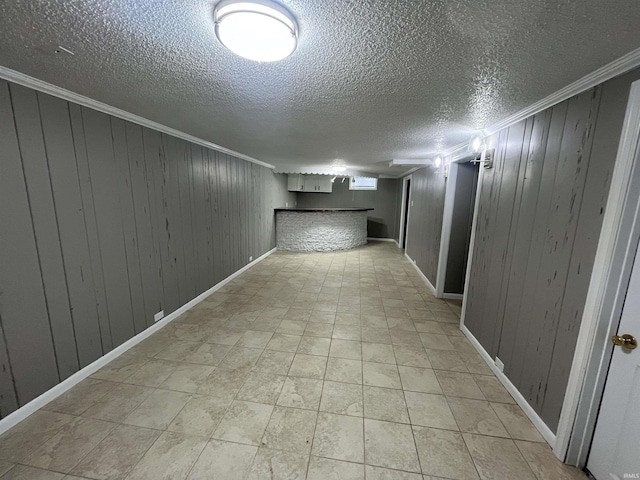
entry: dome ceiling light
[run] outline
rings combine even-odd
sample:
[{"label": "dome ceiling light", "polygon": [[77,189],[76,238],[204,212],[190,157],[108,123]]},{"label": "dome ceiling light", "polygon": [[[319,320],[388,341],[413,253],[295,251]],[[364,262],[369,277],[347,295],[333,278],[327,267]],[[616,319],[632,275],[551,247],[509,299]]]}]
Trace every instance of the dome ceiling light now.
[{"label": "dome ceiling light", "polygon": [[293,15],[282,6],[275,2],[268,0],[223,0],[216,5],[214,12],[215,32],[217,37],[224,46],[234,53],[247,59],[260,62],[271,62],[281,60],[291,55],[297,47],[298,28]]}]

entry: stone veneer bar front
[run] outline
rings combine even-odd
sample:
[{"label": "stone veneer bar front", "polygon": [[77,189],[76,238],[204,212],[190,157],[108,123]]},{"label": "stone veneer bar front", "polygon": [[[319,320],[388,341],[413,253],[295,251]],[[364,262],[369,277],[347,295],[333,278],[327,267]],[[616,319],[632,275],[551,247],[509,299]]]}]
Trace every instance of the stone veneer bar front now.
[{"label": "stone veneer bar front", "polygon": [[367,243],[367,212],[374,208],[276,208],[276,245],[279,250],[310,252],[315,251],[322,252],[354,248]]}]

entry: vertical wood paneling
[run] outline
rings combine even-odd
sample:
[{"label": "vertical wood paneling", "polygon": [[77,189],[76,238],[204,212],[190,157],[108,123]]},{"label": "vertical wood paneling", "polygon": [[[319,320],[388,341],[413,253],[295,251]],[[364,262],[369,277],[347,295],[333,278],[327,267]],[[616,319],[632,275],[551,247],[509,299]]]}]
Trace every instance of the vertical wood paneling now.
[{"label": "vertical wood paneling", "polygon": [[287,179],[264,168],[28,89],[0,82],[0,154],[3,158],[0,179],[0,223],[10,226],[0,234],[0,417],[5,416],[153,323],[153,315],[162,309],[167,315],[246,264],[250,255],[257,257],[275,246],[273,208],[295,200],[284,188]]},{"label": "vertical wood paneling", "polygon": [[497,203],[499,198],[502,162],[503,156],[502,147],[508,131],[504,130],[494,136],[490,144],[495,147],[494,167],[484,171],[482,179],[482,187],[478,205],[477,228],[474,252],[470,275],[470,281],[468,288],[467,313],[465,317],[465,321],[469,329],[479,338],[487,338],[487,326],[484,322],[484,308],[487,297],[486,292],[491,278],[488,273],[491,266],[492,259],[491,254],[493,245],[491,241],[496,224]]},{"label": "vertical wood paneling", "polygon": [[185,154],[179,166],[179,172],[181,207],[183,214],[183,231],[188,240],[184,244],[186,272],[187,274],[189,300],[195,297],[201,292],[198,288],[198,266],[197,231],[192,226],[196,224],[195,217],[195,212],[193,206],[195,192],[194,191],[193,179],[194,149],[199,151],[199,147],[190,144],[185,142],[186,146]]},{"label": "vertical wood paneling", "polygon": [[186,146],[182,140],[163,134],[163,141],[165,145],[166,153],[164,169],[166,173],[164,187],[165,196],[164,201],[167,206],[167,215],[168,235],[167,250],[168,260],[171,267],[171,272],[174,276],[178,292],[178,304],[170,306],[170,311],[185,303],[188,298],[189,286],[187,282],[187,277],[185,257],[185,244],[181,206],[182,202],[179,184],[178,170],[181,157],[185,155]]},{"label": "vertical wood paneling", "polygon": [[532,405],[541,410],[549,383],[548,378],[552,354],[557,335],[558,322],[565,290],[586,176],[593,130],[599,102],[599,94],[590,91],[569,100],[565,130],[560,151],[560,161],[557,168],[552,199],[552,215],[548,224],[543,250],[544,254],[540,268],[532,314],[537,329],[524,352],[527,371],[523,377],[519,386]]},{"label": "vertical wood paneling", "polygon": [[54,201],[51,185],[47,156],[44,143],[37,95],[35,91],[19,86],[10,86],[16,129],[31,212],[48,314],[49,323],[54,344],[58,371],[62,380],[78,370],[78,361],[75,344],[75,336],[66,285],[66,280]]},{"label": "vertical wood paneling", "polygon": [[[480,203],[465,321],[466,325],[491,355],[497,354],[505,365],[505,373],[552,430],[556,429],[565,392],[593,263],[609,186],[609,181],[624,115],[629,85],[640,73],[636,72],[622,80],[615,80],[577,96],[527,120],[533,130],[518,142],[512,136],[513,126],[499,133],[496,143],[498,151],[521,148],[521,155],[506,155],[497,162],[492,175],[485,177]],[[513,205],[511,216],[500,210],[500,202],[508,203],[509,196]],[[498,283],[503,284],[497,310],[492,309]],[[518,177],[508,173],[515,171],[517,162],[521,165]],[[610,96],[599,97],[603,88]],[[515,195],[510,193],[515,183]]]},{"label": "vertical wood paneling", "polygon": [[551,361],[550,370],[553,374],[549,380],[552,384],[548,389],[541,415],[553,423],[559,418],[569,376],[590,279],[593,268],[594,256],[596,249],[610,185],[614,164],[611,160],[617,151],[619,133],[622,129],[623,117],[620,113],[626,110],[630,80],[627,75],[606,83],[602,88],[596,127],[594,132],[586,182],[575,238],[561,313],[558,321],[557,336]]},{"label": "vertical wood paneling", "polygon": [[522,146],[526,130],[526,120],[507,129],[504,142],[501,142],[496,167],[501,173],[499,185],[495,199],[495,206],[492,210],[494,226],[492,236],[490,256],[491,260],[487,270],[489,280],[485,293],[485,300],[483,315],[485,319],[481,335],[479,339],[492,357],[497,353],[500,331],[502,327],[501,302],[505,299],[502,295],[502,289],[506,286],[503,281],[503,272],[508,266],[511,255],[509,249],[511,224],[518,187],[518,179],[521,161]]},{"label": "vertical wood paneling", "polygon": [[[39,395],[43,391],[55,385],[59,380],[44,291],[27,190],[14,121],[8,84],[0,81],[0,147],[2,151],[2,173],[0,177],[0,224],[11,228],[3,228],[0,238],[0,253],[2,257],[0,264],[0,318],[10,365],[3,364],[0,379],[4,382],[1,389],[3,414]],[[8,378],[7,372],[12,372],[12,379]],[[14,395],[8,390],[15,388]]]},{"label": "vertical wood paneling", "polygon": [[160,133],[147,128],[142,128],[145,160],[145,165],[151,222],[151,227],[154,245],[154,254],[156,270],[156,275],[159,285],[160,301],[158,305],[158,311],[168,307],[168,303],[177,304],[177,290],[169,282],[165,270],[168,270],[166,248],[165,250],[167,231],[166,218],[162,187],[164,180],[162,168],[164,153]]},{"label": "vertical wood paneling", "polygon": [[191,183],[192,191],[190,208],[192,213],[192,234],[194,239],[196,256],[196,278],[197,292],[200,293],[204,291],[209,280],[211,269],[211,256],[209,251],[210,223],[210,217],[207,209],[211,207],[207,195],[205,177],[205,162],[203,154],[202,147],[195,145],[191,149],[192,160],[191,173]]},{"label": "vertical wood paneling", "polygon": [[82,108],[74,104],[69,104],[69,110],[74,140],[74,147],[82,200],[84,218],[91,265],[91,273],[93,281],[95,304],[98,320],[103,354],[110,351],[113,347],[105,287],[102,261],[99,243],[99,237],[94,204],[94,194],[90,175],[82,114]]},{"label": "vertical wood paneling", "polygon": [[228,158],[226,154],[222,153],[218,153],[218,186],[220,194],[220,207],[219,212],[220,216],[219,221],[222,237],[222,271],[225,276],[231,269],[232,248],[230,235],[231,221],[233,214],[231,207],[229,188],[229,184],[230,174],[228,166]]},{"label": "vertical wood paneling", "polygon": [[412,174],[411,189],[411,204],[408,222],[407,247],[406,252],[430,281],[435,286],[438,264],[443,217],[445,191],[446,187],[446,180],[444,176],[436,173],[432,167],[427,167],[416,171]]},{"label": "vertical wood paneling", "polygon": [[[544,240],[549,220],[551,214],[552,190],[559,160],[561,143],[565,125],[568,103],[564,102],[551,110],[551,119],[540,183],[534,215],[530,220],[534,225],[527,245],[522,247],[523,251],[528,248],[526,255],[526,270],[524,274],[521,299],[518,303],[513,305],[512,316],[516,331],[513,338],[513,347],[511,356],[506,356],[505,371],[515,385],[519,385],[525,368],[525,359],[523,353],[531,338],[531,332],[534,327],[534,320],[532,313],[536,299],[534,293],[537,287],[538,275],[543,254]],[[516,291],[512,290],[510,295],[514,296]]]},{"label": "vertical wood paneling", "polygon": [[153,315],[162,309],[162,285],[156,258],[156,248],[153,235],[152,216],[149,203],[149,196],[147,172],[145,168],[145,156],[143,138],[143,129],[139,126],[126,121],[125,128],[129,164],[128,169],[130,179],[136,235],[136,243],[138,250],[138,258],[140,265],[140,276],[142,284],[142,294],[144,301],[144,324],[148,326],[153,323]]},{"label": "vertical wood paneling", "polygon": [[129,155],[127,143],[125,122],[121,119],[111,118],[111,126],[115,167],[118,173],[117,178],[117,192],[125,250],[125,258],[127,269],[127,276],[129,283],[133,325],[134,332],[139,333],[147,327],[142,280],[137,241],[137,234],[129,165]]},{"label": "vertical wood paneling", "polygon": [[83,205],[68,107],[67,102],[44,94],[38,94],[43,132],[46,148],[49,172],[54,199],[69,300],[71,309],[75,334],[75,346],[80,367],[86,366],[102,355],[102,345],[96,299]]},{"label": "vertical wood paneling", "polygon": [[216,283],[223,278],[224,271],[223,254],[224,256],[223,233],[221,215],[221,195],[219,178],[220,170],[219,152],[207,151],[208,156],[211,196],[212,205],[211,214],[213,249],[213,281]]},{"label": "vertical wood paneling", "polygon": [[90,176],[94,194],[94,205],[99,238],[99,246],[102,264],[113,346],[117,346],[133,336],[134,332],[133,316],[125,246],[124,234],[117,187],[120,174],[115,161],[111,131],[110,116],[83,107],[82,112]]},{"label": "vertical wood paneling", "polygon": [[[526,161],[524,168],[525,175],[522,181],[522,192],[519,218],[513,234],[514,239],[512,261],[508,276],[508,287],[506,301],[503,315],[504,319],[517,319],[520,312],[520,305],[526,292],[524,286],[525,279],[528,269],[527,260],[534,228],[534,219],[539,197],[540,186],[543,176],[544,161],[547,150],[547,143],[551,121],[551,109],[534,116],[533,122],[533,131],[529,142]],[[503,321],[501,339],[498,353],[498,357],[509,364],[509,372],[513,363],[514,349],[517,345],[520,349],[525,346],[519,344],[518,331],[519,322],[513,321]]]},{"label": "vertical wood paneling", "polygon": [[2,316],[0,308],[0,419],[19,407],[15,389],[13,383],[13,376],[9,356],[8,348],[6,342],[3,326]]}]

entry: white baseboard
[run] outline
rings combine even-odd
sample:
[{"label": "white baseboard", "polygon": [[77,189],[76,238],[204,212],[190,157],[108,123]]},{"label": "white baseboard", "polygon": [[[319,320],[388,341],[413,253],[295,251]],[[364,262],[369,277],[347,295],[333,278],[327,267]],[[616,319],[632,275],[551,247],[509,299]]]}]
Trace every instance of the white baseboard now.
[{"label": "white baseboard", "polygon": [[455,300],[463,300],[463,294],[447,293],[443,293],[442,298],[446,299]]},{"label": "white baseboard", "polygon": [[146,329],[80,370],[7,416],[0,421],[0,435],[8,430],[80,382],[88,377],[125,352],[153,334],[191,308],[199,303],[247,270],[277,250],[274,248],[256,259],[174,311]]},{"label": "white baseboard", "polygon": [[419,268],[413,260],[408,256],[406,252],[405,251],[405,256],[409,261],[419,274],[420,276],[427,285],[431,290],[434,295],[436,294],[436,290],[432,283],[429,280]]},{"label": "white baseboard", "polygon": [[556,436],[549,428],[517,389],[506,376],[506,375],[497,368],[494,361],[466,326],[462,325],[461,330],[485,361],[499,380],[513,397],[533,424],[543,437],[553,449],[556,441]]},{"label": "white baseboard", "polygon": [[396,243],[396,245],[400,248],[398,241],[394,239],[388,238],[387,238],[367,237],[367,241],[372,241],[391,242]]}]

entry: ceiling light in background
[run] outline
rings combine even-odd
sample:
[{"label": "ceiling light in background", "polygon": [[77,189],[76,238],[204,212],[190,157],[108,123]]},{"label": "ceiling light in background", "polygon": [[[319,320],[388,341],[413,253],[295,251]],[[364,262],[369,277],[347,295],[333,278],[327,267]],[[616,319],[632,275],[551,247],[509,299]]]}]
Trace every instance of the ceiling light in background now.
[{"label": "ceiling light in background", "polygon": [[441,167],[442,163],[442,158],[439,156],[438,156],[434,159],[433,164],[437,170],[438,169]]},{"label": "ceiling light in background", "polygon": [[216,35],[222,44],[232,52],[247,59],[260,62],[271,62],[281,60],[292,54],[297,45],[297,25],[292,14],[278,3],[268,0],[223,0],[214,8],[214,18]]},{"label": "ceiling light in background", "polygon": [[344,161],[340,159],[336,159],[332,164],[332,170],[336,172],[342,172],[346,171],[347,167],[345,162]]}]

